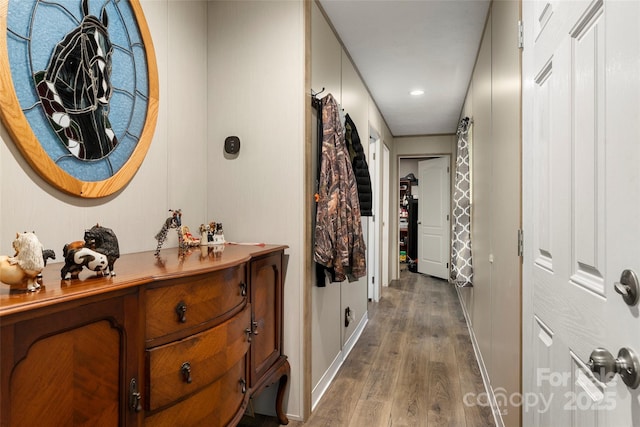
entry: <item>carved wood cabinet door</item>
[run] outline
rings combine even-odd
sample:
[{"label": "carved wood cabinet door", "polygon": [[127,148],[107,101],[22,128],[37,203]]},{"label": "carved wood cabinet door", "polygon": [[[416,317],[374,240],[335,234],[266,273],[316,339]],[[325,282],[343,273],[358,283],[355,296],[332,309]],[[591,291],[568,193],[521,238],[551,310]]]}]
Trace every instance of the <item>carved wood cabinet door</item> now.
[{"label": "carved wood cabinet door", "polygon": [[137,377],[138,357],[135,353],[138,321],[137,292],[82,305],[72,303],[52,309],[29,312],[29,317],[3,319],[1,334],[1,347],[14,350],[2,353],[1,368],[1,426],[92,426],[103,425],[122,426],[138,424],[136,393],[130,394],[131,380],[137,388],[140,381]]},{"label": "carved wood cabinet door", "polygon": [[252,388],[281,355],[282,337],[282,253],[278,252],[252,261],[250,277],[251,299],[254,312],[252,321],[254,332],[251,345],[250,380]]}]

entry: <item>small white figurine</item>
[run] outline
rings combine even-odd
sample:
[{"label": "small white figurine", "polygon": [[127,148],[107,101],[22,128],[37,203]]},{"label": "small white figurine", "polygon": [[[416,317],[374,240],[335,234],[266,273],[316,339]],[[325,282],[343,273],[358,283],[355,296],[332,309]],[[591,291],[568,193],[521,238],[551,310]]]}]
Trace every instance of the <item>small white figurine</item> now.
[{"label": "small white figurine", "polygon": [[201,235],[200,244],[203,245],[223,245],[226,243],[222,226],[222,223],[212,221],[208,224],[201,224],[199,230]]},{"label": "small white figurine", "polygon": [[0,282],[10,285],[11,290],[21,290],[34,291],[40,288],[40,284],[37,281],[37,277],[43,269],[45,264],[43,256],[43,247],[34,233],[28,232],[23,233],[16,233],[16,238],[13,242],[13,247],[17,253],[13,257],[5,256],[0,256]]}]

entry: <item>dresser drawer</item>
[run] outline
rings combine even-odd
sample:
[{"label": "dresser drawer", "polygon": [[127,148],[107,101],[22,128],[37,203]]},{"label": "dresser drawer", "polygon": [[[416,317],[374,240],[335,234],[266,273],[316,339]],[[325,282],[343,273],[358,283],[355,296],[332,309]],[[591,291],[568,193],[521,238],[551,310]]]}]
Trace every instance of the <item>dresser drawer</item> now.
[{"label": "dresser drawer", "polygon": [[194,392],[216,381],[240,361],[244,362],[246,354],[249,348],[249,340],[247,331],[250,327],[251,317],[250,304],[245,309],[232,318],[217,326],[185,339],[160,346],[147,350],[147,371],[148,389],[147,409],[151,411],[160,408]]},{"label": "dresser drawer", "polygon": [[241,413],[244,406],[248,400],[246,392],[246,376],[244,358],[232,366],[222,377],[187,399],[156,413],[151,415],[145,419],[145,426],[162,427],[190,426],[215,427],[227,426],[237,413]]},{"label": "dresser drawer", "polygon": [[239,308],[247,302],[247,285],[245,277],[245,263],[240,265],[222,270],[190,277],[170,280],[147,288],[145,300],[146,312],[146,339],[148,344],[157,339],[171,335],[171,339],[181,338],[180,333],[184,332],[183,336],[188,335],[190,329],[214,320]]}]

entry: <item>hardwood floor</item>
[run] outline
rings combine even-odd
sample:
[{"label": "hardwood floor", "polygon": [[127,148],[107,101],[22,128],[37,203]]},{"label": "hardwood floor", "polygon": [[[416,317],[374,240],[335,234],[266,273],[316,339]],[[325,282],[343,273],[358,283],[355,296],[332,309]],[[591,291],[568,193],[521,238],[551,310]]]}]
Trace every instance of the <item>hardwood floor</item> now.
[{"label": "hardwood floor", "polygon": [[[445,281],[403,270],[400,279],[384,289],[379,303],[369,303],[369,321],[362,335],[313,413],[305,423],[290,421],[289,426],[374,427],[380,426],[471,427],[486,427],[495,426],[490,408],[486,406],[470,406],[463,403],[464,394],[473,393],[473,397],[485,392],[462,311],[455,289]],[[253,418],[245,416],[240,425],[244,427],[271,427],[280,425],[274,418],[259,416]]]}]

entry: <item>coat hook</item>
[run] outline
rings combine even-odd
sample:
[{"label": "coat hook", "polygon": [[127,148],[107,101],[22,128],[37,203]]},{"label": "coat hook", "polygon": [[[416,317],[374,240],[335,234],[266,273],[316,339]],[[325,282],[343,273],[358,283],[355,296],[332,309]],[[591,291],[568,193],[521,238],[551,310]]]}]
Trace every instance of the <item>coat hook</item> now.
[{"label": "coat hook", "polygon": [[323,87],[321,91],[317,92],[314,92],[313,89],[311,89],[311,93],[312,97],[315,97],[325,91],[325,87]]}]

